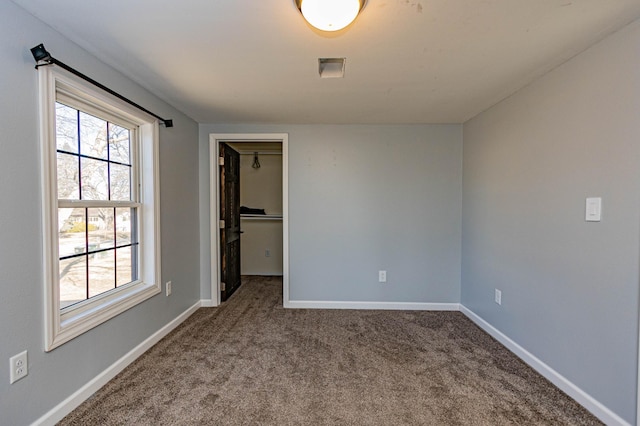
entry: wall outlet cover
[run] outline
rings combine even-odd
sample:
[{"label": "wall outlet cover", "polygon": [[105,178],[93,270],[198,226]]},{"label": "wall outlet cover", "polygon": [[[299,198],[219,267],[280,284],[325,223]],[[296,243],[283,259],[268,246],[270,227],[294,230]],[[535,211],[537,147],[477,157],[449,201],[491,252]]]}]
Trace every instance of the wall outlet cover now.
[{"label": "wall outlet cover", "polygon": [[10,385],[28,375],[28,355],[27,351],[24,351],[10,358]]}]

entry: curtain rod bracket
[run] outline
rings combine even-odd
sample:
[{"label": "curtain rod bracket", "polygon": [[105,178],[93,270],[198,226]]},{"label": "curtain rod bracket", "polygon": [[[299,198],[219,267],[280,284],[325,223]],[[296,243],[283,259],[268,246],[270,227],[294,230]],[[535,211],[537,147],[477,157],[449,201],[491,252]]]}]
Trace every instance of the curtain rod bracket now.
[{"label": "curtain rod bracket", "polygon": [[53,65],[53,62],[45,62],[43,63],[37,63],[35,66],[35,68],[36,70],[40,68],[40,67]]},{"label": "curtain rod bracket", "polygon": [[36,62],[35,69],[37,69],[42,66],[57,65],[69,72],[96,86],[110,94],[159,120],[166,128],[173,127],[173,119],[165,119],[157,115],[138,104],[132,101],[120,94],[110,89],[93,79],[60,61],[51,56],[42,43],[31,49],[31,52]]}]

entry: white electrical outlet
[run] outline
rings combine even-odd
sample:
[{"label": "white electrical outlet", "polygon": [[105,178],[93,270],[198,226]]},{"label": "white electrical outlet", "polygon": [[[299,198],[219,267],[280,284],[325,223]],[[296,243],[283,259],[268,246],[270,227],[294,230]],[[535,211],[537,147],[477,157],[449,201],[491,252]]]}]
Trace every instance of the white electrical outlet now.
[{"label": "white electrical outlet", "polygon": [[270,257],[270,251],[271,250],[267,249],[265,251],[265,257]]},{"label": "white electrical outlet", "polygon": [[387,272],[383,270],[380,270],[379,273],[379,282],[382,283],[386,283],[387,281]]},{"label": "white electrical outlet", "polygon": [[495,289],[495,303],[498,303],[496,304],[501,305],[501,290],[497,289]]},{"label": "white electrical outlet", "polygon": [[17,381],[28,375],[28,366],[27,351],[23,351],[23,352],[14,356],[10,358],[10,385]]},{"label": "white electrical outlet", "polygon": [[169,280],[166,284],[166,296],[170,296],[172,292],[172,282],[170,281]]}]

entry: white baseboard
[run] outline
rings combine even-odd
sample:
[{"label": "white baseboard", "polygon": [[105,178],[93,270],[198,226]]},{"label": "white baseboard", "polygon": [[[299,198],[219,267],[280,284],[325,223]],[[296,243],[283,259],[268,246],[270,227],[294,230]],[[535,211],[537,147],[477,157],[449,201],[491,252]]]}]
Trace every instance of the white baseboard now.
[{"label": "white baseboard", "polygon": [[481,328],[497,340],[508,349],[539,373],[551,382],[598,418],[607,425],[630,426],[630,424],[601,403],[542,361],[515,342],[472,311],[461,304],[460,311]]},{"label": "white baseboard", "polygon": [[192,306],[119,359],[113,364],[40,418],[33,423],[33,425],[44,426],[54,425],[81,404],[109,381],[140,356],[163,338],[195,312],[201,306],[201,302],[199,301]]},{"label": "white baseboard", "polygon": [[201,307],[216,307],[217,305],[215,303],[212,299],[202,299],[201,302]]},{"label": "white baseboard", "polygon": [[291,300],[284,303],[284,308],[303,309],[344,309],[367,310],[409,310],[432,311],[459,311],[459,303],[423,303],[401,302],[361,302],[339,301],[307,301]]}]

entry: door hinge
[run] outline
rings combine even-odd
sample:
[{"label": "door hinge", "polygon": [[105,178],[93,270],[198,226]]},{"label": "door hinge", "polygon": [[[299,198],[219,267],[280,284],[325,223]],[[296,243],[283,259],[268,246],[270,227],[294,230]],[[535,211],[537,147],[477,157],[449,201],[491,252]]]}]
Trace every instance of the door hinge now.
[{"label": "door hinge", "polygon": [[224,166],[225,163],[224,158],[225,157],[219,157],[219,164],[220,166]]},{"label": "door hinge", "polygon": [[225,282],[221,282],[221,291],[225,291],[226,289],[226,284]]},{"label": "door hinge", "polygon": [[220,229],[224,229],[225,227],[225,221],[223,220],[219,220],[219,227]]}]

